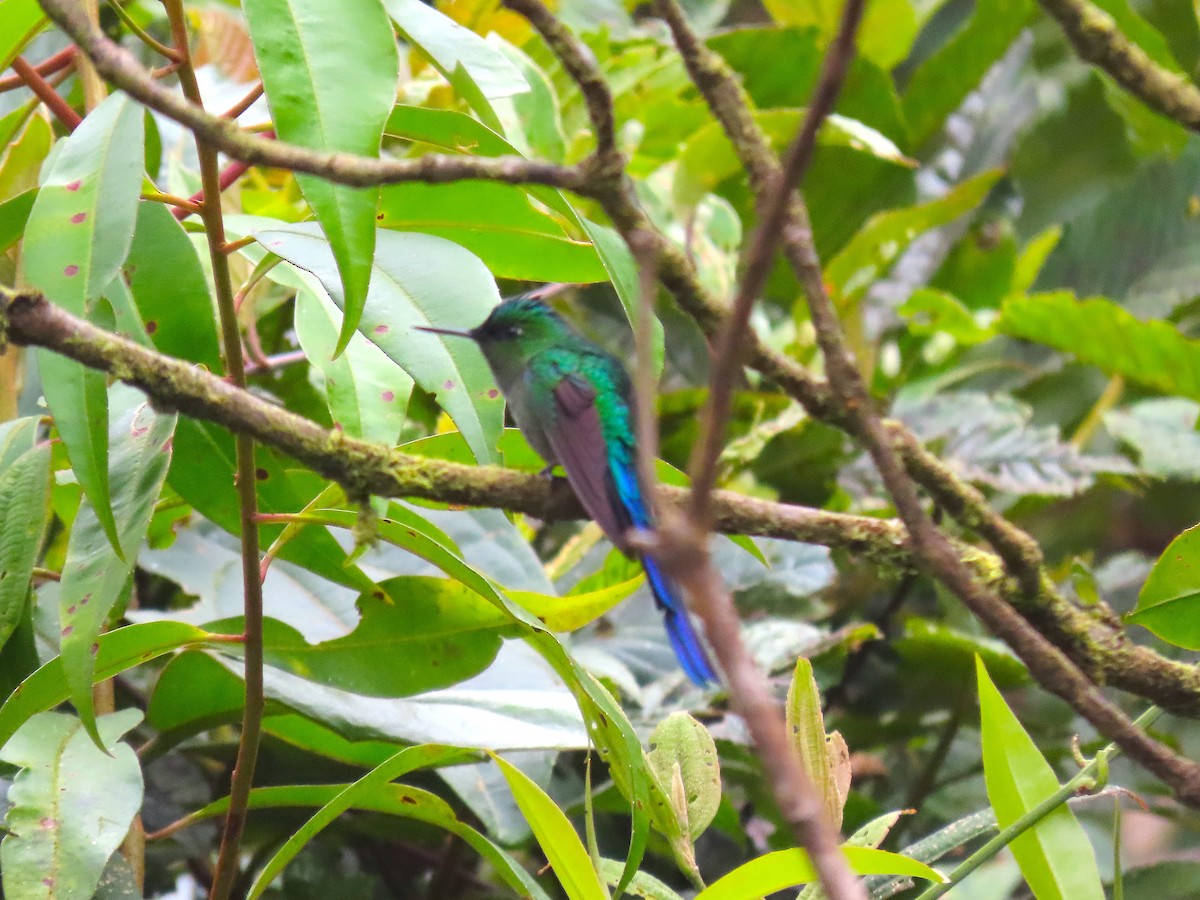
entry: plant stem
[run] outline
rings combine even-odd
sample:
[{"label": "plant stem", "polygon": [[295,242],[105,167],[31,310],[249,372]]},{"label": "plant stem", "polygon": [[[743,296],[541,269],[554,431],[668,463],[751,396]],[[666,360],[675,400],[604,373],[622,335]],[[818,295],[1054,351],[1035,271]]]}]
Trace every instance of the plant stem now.
[{"label": "plant stem", "polygon": [[[257,508],[254,442],[248,434],[236,435],[236,481],[239,503],[244,604],[244,666],[245,698],[241,735],[230,787],[230,806],[225,821],[209,900],[229,900],[239,873],[239,850],[258,753],[264,709],[262,588],[259,567],[260,548],[256,520]],[[223,251],[226,242],[220,205],[221,179],[216,150],[197,137],[197,151],[205,200],[201,209],[212,266],[227,375],[236,386],[245,388],[246,376],[228,257]],[[179,64],[178,75],[186,99],[198,107],[204,106],[190,56],[183,0],[164,0]]]}]

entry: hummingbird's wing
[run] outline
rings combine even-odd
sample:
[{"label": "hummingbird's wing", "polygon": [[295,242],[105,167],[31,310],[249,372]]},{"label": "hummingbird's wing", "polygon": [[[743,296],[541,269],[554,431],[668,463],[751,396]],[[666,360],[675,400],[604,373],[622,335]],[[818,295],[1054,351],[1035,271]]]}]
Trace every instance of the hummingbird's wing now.
[{"label": "hummingbird's wing", "polygon": [[595,401],[595,391],[583,381],[568,375],[560,380],[553,389],[553,422],[545,423],[544,429],[555,455],[565,470],[569,481],[583,507],[615,545],[625,553],[628,549],[626,534],[633,524],[627,511],[617,498],[611,475],[607,447]]}]

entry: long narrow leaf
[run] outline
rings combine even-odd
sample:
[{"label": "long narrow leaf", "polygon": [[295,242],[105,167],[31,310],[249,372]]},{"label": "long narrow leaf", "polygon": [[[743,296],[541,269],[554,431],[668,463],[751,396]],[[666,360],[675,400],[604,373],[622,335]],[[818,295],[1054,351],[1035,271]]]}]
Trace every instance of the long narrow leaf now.
[{"label": "long narrow leaf", "polygon": [[[988,794],[1001,829],[1010,825],[1060,788],[1053,771],[992,682],[983,663],[977,657],[976,662],[981,715],[984,772]],[[1103,900],[1104,893],[1091,843],[1070,808],[1065,803],[1011,842],[1011,849],[1029,886],[1038,900]]]}]

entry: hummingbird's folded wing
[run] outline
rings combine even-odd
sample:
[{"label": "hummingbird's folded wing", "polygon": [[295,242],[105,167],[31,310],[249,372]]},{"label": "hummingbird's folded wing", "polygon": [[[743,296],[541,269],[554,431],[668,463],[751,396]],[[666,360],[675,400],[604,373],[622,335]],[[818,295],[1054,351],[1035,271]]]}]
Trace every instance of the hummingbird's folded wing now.
[{"label": "hummingbird's folded wing", "polygon": [[553,389],[553,422],[545,423],[545,432],[557,458],[565,470],[569,481],[583,507],[621,552],[628,552],[626,534],[632,525],[629,515],[617,496],[611,473],[607,447],[595,401],[595,391],[583,381],[567,375]]}]

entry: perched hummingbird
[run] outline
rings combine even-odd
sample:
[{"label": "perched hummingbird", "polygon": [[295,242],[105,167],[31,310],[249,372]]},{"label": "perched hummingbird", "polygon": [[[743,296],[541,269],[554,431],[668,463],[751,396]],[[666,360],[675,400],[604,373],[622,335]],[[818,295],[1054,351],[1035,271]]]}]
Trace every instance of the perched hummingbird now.
[{"label": "perched hummingbird", "polygon": [[[529,443],[550,465],[561,463],[580,503],[618,549],[627,555],[635,555],[627,536],[631,529],[653,529],[653,518],[638,473],[632,390],[629,377],[619,360],[574,330],[557,312],[529,295],[503,300],[480,326],[467,331],[418,326],[425,331],[468,338],[476,342],[485,357],[517,423]],[[657,603],[664,613],[666,629],[678,661],[692,681],[703,686],[719,680],[691,622],[681,592],[651,557],[640,557]]]}]

